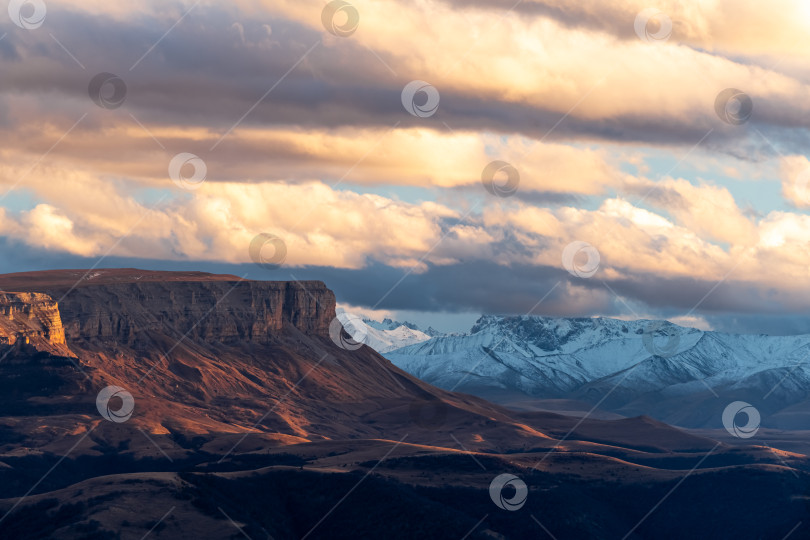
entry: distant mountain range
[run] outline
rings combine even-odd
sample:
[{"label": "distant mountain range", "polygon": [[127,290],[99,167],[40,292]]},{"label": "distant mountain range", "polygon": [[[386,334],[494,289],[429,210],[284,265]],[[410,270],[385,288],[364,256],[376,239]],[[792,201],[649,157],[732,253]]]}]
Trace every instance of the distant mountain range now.
[{"label": "distant mountain range", "polygon": [[604,318],[567,318],[482,316],[468,333],[435,336],[427,340],[384,353],[397,366],[423,380],[446,389],[468,392],[505,405],[543,408],[542,400],[573,400],[585,411],[598,404],[598,408],[625,416],[648,415],[671,424],[687,427],[720,427],[723,408],[735,399],[751,403],[762,413],[762,426],[786,429],[806,429],[810,424],[810,336],[736,335],[681,327],[668,322],[643,320],[627,321]]},{"label": "distant mountain range", "polygon": [[394,321],[389,318],[385,318],[381,321],[382,322],[367,318],[362,318],[363,322],[374,329],[386,331],[391,331],[396,330],[402,327],[416,331],[420,334],[425,334],[428,338],[433,337],[447,335],[431,327],[424,330],[414,323],[406,321],[404,322]]},{"label": "distant mountain range", "polygon": [[[436,336],[443,335],[432,328],[423,331],[414,324],[407,322],[397,322],[387,318],[381,322],[366,318],[362,318],[357,341],[366,344],[381,354],[410,345],[426,341]],[[337,318],[345,325],[351,327],[351,321],[358,317],[346,312],[337,313]]]}]

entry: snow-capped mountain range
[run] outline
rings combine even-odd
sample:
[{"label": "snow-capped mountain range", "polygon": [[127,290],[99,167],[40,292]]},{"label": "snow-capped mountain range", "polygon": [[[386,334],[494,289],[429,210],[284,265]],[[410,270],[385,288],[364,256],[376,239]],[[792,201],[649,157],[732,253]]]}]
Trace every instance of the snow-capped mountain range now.
[{"label": "snow-capped mountain range", "polygon": [[[467,334],[437,335],[424,340],[420,335],[418,342],[381,352],[398,367],[434,385],[474,394],[506,404],[544,400],[577,400],[585,411],[593,407],[627,416],[646,414],[673,424],[688,427],[720,427],[722,411],[730,402],[738,400],[750,403],[762,413],[762,426],[810,430],[810,336],[736,335],[681,327],[664,321],[627,321],[603,318],[553,318],[532,316],[514,317],[482,316]],[[388,346],[405,342],[388,337]]]},{"label": "snow-capped mountain range", "polygon": [[407,322],[396,322],[386,317],[382,322],[360,317],[346,312],[341,312],[336,315],[348,332],[352,336],[359,342],[363,343],[374,349],[381,354],[397,349],[425,341],[442,334],[430,327],[424,332],[414,324]]}]

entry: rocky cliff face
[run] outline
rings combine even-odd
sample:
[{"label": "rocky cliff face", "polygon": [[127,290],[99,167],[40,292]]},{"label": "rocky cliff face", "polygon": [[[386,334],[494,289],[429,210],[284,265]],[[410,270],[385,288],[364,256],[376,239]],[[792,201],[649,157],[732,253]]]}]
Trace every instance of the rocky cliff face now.
[{"label": "rocky cliff face", "polygon": [[57,304],[50,296],[40,293],[22,292],[20,293],[0,293],[0,348],[4,349],[3,355],[8,351],[7,347],[26,348],[31,347],[59,355],[70,355],[66,345],[66,341],[63,327]]},{"label": "rocky cliff face", "polygon": [[328,326],[334,316],[335,301],[333,293],[320,282],[295,283],[242,281],[236,282],[140,283],[100,285],[78,288],[69,293],[59,304],[65,321],[65,332],[69,341],[80,339],[108,339],[128,344],[141,332],[171,330],[182,335],[207,341],[225,342],[238,340],[264,342],[280,330],[286,321],[305,333],[328,335]]},{"label": "rocky cliff face", "polygon": [[35,324],[28,331],[49,341],[69,344],[79,340],[101,340],[129,344],[145,333],[158,332],[215,342],[249,341],[262,343],[268,341],[288,323],[306,334],[328,336],[329,325],[335,315],[335,296],[322,282],[267,282],[242,280],[232,276],[211,276],[210,280],[197,273],[187,281],[160,280],[161,273],[138,274],[119,270],[96,271],[95,279],[81,281],[74,287],[76,280],[32,279],[25,286],[21,281],[0,275],[0,289],[17,286],[39,291],[4,295],[9,299],[0,306],[0,319],[7,318],[10,311],[18,321],[7,325],[7,340],[13,344],[16,335],[32,313]]}]

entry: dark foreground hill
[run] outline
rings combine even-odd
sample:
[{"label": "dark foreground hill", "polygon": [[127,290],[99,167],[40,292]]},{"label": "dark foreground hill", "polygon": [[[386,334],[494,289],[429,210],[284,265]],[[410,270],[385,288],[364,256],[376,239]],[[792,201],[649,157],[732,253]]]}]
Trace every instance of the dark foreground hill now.
[{"label": "dark foreground hill", "polygon": [[[335,295],[321,282],[255,282],[228,276],[124,270],[73,271],[0,275],[0,391],[0,538],[476,538],[781,538],[810,536],[810,465],[805,456],[759,446],[734,447],[689,434],[645,417],[617,421],[585,420],[548,413],[518,413],[470,396],[441,390],[409,376],[369,348],[334,338]],[[510,473],[499,491],[496,477]]]}]

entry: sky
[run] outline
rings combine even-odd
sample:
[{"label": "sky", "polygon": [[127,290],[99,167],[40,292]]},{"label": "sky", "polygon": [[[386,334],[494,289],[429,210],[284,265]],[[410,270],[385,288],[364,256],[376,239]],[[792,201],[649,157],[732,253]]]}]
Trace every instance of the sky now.
[{"label": "sky", "polygon": [[765,9],[754,0],[637,0],[331,1],[272,0],[103,2],[99,0],[11,0],[0,25],[0,272],[57,268],[128,267],[224,272],[255,279],[321,279],[335,291],[341,306],[380,317],[421,319],[444,331],[467,329],[479,313],[665,319],[701,328],[735,332],[781,334],[810,333],[810,164],[808,160],[810,3],[775,0]]}]

